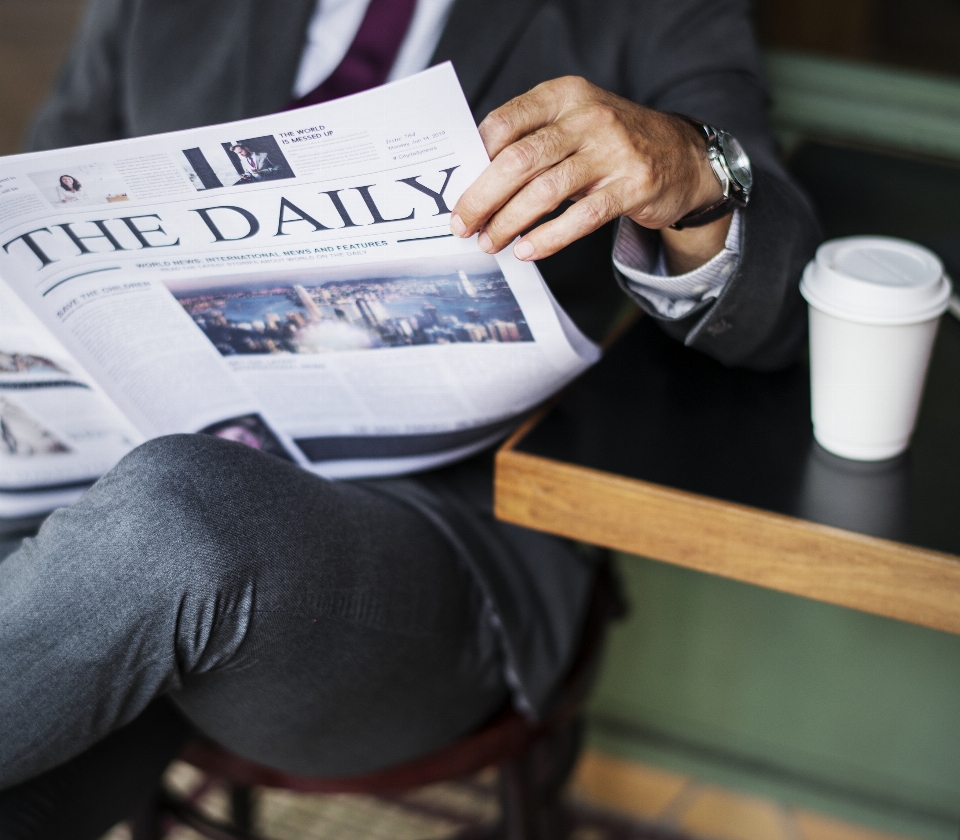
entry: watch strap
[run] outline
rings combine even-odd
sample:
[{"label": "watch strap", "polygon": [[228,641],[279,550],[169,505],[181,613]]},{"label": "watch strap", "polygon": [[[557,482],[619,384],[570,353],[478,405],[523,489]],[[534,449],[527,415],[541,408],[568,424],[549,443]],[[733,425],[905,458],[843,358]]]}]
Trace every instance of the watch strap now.
[{"label": "watch strap", "polygon": [[678,117],[691,125],[699,131],[703,133],[704,138],[707,143],[711,143],[716,142],[720,132],[714,127],[688,115],[678,112],[669,112],[674,116]]},{"label": "watch strap", "polygon": [[733,196],[727,196],[703,209],[687,215],[669,226],[672,230],[681,230],[688,228],[703,226],[733,212],[738,208],[745,206],[745,202]]},{"label": "watch strap", "polygon": [[[688,214],[668,227],[675,230],[703,226],[731,213],[735,210],[746,206],[746,201],[739,195],[731,193],[722,197],[717,201],[705,208]],[[692,117],[678,112],[671,112],[677,117],[690,124],[701,132],[708,147],[719,144],[720,130]]]}]

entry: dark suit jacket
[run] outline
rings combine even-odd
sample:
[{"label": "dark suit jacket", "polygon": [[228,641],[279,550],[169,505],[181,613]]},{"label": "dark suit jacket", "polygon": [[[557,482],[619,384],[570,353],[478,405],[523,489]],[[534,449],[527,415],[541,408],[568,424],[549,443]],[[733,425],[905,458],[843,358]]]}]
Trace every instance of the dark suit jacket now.
[{"label": "dark suit jacket", "polygon": [[[808,203],[780,166],[765,115],[767,92],[745,0],[458,0],[432,61],[452,60],[476,118],[549,77],[578,74],[605,88],[650,107],[689,114],[730,131],[743,143],[753,160],[757,183],[744,219],[744,252],[739,269],[718,300],[703,304],[679,321],[660,321],[670,334],[726,363],[766,369],[782,366],[796,355],[805,338],[805,308],[798,292],[799,275],[818,241],[818,227]],[[52,148],[169,131],[271,113],[288,103],[315,0],[94,0],[80,37],[52,97],[38,119],[31,138],[32,149]],[[599,335],[619,301],[609,257],[610,227],[541,263],[541,269],[563,305],[590,335]]]},{"label": "dark suit jacket", "polygon": [[[476,118],[542,81],[567,74],[580,74],[602,87],[657,109],[686,113],[730,131],[744,144],[754,163],[756,187],[744,215],[741,265],[717,300],[705,303],[680,320],[659,319],[666,332],[725,363],[768,369],[787,364],[804,345],[806,311],[798,292],[799,274],[818,242],[818,227],[808,203],[780,166],[764,112],[768,95],[744,0],[457,0],[433,61],[452,60]],[[39,117],[30,142],[33,149],[83,144],[234,120],[274,112],[288,103],[315,0],[94,0],[84,27],[51,99]],[[474,546],[467,554],[501,621],[508,660],[521,695],[534,710],[541,709],[572,655],[590,586],[590,572],[565,543],[533,532],[492,523],[489,466],[475,461],[418,479],[382,483]],[[610,256],[612,225],[539,264],[559,300],[587,333],[598,336],[623,298],[613,279]]]}]

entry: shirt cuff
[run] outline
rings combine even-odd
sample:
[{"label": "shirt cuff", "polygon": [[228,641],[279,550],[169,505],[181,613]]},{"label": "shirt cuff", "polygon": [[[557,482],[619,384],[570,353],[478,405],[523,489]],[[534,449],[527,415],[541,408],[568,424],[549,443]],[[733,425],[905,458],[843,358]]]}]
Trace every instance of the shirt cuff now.
[{"label": "shirt cuff", "polygon": [[741,250],[741,212],[738,208],[733,214],[724,248],[709,261],[695,270],[679,275],[669,276],[659,238],[626,217],[621,218],[613,251],[613,263],[626,280],[629,289],[647,300],[661,316],[673,319],[681,318],[701,303],[719,296],[728,280],[736,271],[739,265]]}]

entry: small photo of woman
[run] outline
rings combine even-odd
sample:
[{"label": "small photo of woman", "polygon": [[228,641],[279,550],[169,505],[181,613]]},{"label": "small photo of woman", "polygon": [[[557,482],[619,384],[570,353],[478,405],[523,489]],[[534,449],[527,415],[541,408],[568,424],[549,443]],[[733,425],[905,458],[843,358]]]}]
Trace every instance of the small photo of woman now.
[{"label": "small photo of woman", "polygon": [[54,165],[58,168],[26,173],[46,200],[54,207],[78,209],[85,206],[131,200],[127,186],[120,174],[112,164],[99,162],[83,163],[76,160],[66,160]]},{"label": "small photo of woman", "polygon": [[70,175],[65,174],[60,176],[57,186],[57,194],[61,202],[65,203],[82,199],[87,197],[79,180]]}]

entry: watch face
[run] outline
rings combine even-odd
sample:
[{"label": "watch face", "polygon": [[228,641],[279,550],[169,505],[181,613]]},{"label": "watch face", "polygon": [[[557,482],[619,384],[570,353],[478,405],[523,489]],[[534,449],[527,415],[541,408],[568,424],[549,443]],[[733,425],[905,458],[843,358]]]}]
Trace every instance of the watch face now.
[{"label": "watch face", "polygon": [[721,148],[724,154],[729,171],[741,187],[748,192],[751,188],[753,181],[749,158],[738,141],[728,133],[722,133],[719,139]]}]

